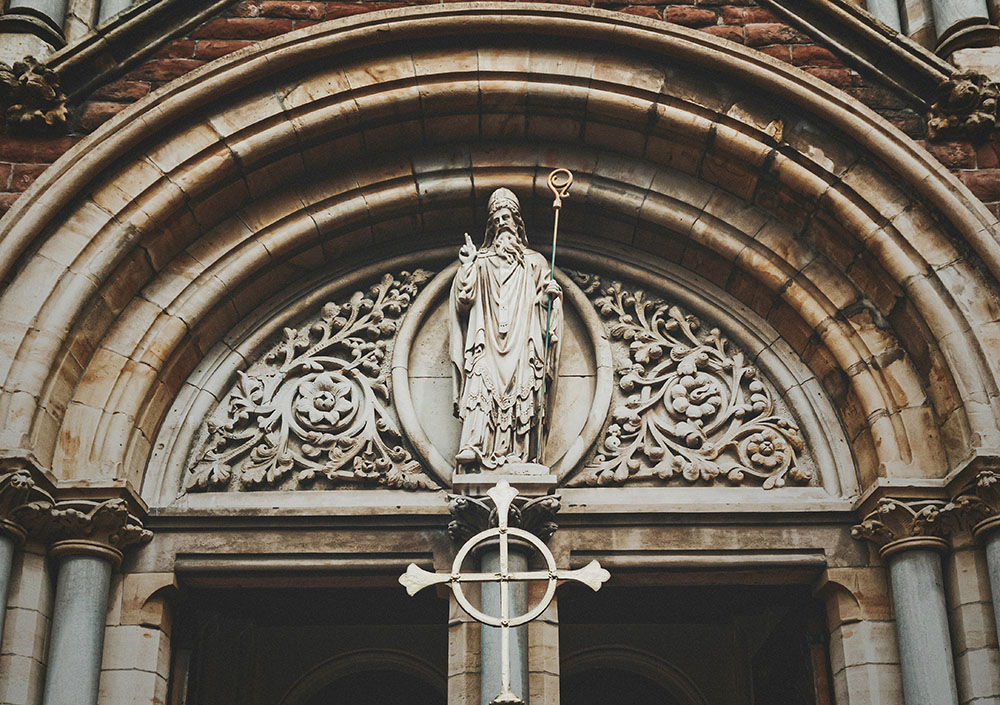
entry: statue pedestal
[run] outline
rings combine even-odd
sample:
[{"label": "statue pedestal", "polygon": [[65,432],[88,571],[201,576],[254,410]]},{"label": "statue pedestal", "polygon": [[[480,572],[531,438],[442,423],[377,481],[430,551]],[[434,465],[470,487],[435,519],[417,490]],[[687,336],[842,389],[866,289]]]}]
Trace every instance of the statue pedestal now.
[{"label": "statue pedestal", "polygon": [[555,487],[557,480],[548,467],[537,463],[518,463],[504,465],[500,470],[475,473],[454,473],[453,478],[453,492],[460,495],[476,497],[485,496],[487,491],[502,480],[506,480],[521,496],[530,497],[544,496],[550,494]]}]

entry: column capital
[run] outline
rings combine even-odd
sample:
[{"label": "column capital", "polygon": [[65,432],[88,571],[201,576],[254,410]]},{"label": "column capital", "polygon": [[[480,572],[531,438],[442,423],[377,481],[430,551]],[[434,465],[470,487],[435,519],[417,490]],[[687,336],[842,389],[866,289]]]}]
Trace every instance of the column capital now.
[{"label": "column capital", "polygon": [[84,554],[109,559],[117,568],[122,559],[122,551],[130,546],[148,542],[152,537],[152,532],[144,527],[140,519],[130,512],[127,502],[122,497],[103,500],[69,500],[57,502],[34,502],[21,506],[16,513],[18,520],[32,532],[50,544],[50,553],[53,557]]},{"label": "column capital", "polygon": [[[448,526],[449,535],[456,543],[463,543],[479,532],[498,526],[498,517],[491,499],[448,494],[448,506],[452,519]],[[561,507],[559,495],[549,495],[533,498],[529,498],[518,495],[511,504],[508,525],[528,531],[546,542],[558,528],[554,518]]]},{"label": "column capital", "polygon": [[976,538],[981,538],[993,530],[1000,527],[1000,472],[993,470],[982,470],[958,492],[948,504],[947,510],[954,514],[963,527],[970,529]]},{"label": "column capital", "polygon": [[863,521],[850,529],[853,539],[871,541],[878,548],[880,557],[886,558],[903,550],[926,549],[944,552],[949,548],[944,536],[949,530],[946,526],[952,519],[942,511],[948,506],[945,501],[924,499],[910,501],[891,498],[883,498],[878,501],[875,509],[865,517]]},{"label": "column capital", "polygon": [[18,519],[18,510],[28,503],[51,504],[52,500],[51,494],[41,486],[29,464],[25,463],[8,464],[0,472],[0,533],[9,536],[19,543],[26,538],[28,530]]}]

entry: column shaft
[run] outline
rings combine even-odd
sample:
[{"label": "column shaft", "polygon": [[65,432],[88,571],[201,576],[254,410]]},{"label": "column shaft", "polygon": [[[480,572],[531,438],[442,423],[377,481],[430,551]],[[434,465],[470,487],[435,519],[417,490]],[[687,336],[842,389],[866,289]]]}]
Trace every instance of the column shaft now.
[{"label": "column shaft", "polygon": [[[501,691],[501,629],[482,625],[481,630],[481,705],[488,705]],[[528,675],[528,630],[525,625],[510,630],[510,650],[511,690],[525,702],[529,702]],[[527,612],[527,582],[510,582],[509,587],[510,593],[510,615],[515,616]],[[482,610],[489,615],[500,615],[500,587],[497,582],[482,584]],[[481,572],[499,572],[499,553],[494,544],[485,544],[489,547],[481,554]],[[529,569],[525,552],[512,542],[509,551],[509,571],[521,572]]]},{"label": "column shaft", "polygon": [[867,8],[870,13],[884,23],[897,31],[902,31],[901,19],[897,0],[868,0],[867,4]]},{"label": "column shaft", "polygon": [[994,529],[988,533],[985,539],[985,550],[996,628],[998,635],[998,642],[1000,642],[1000,530]]},{"label": "column shaft", "polygon": [[933,0],[932,6],[937,37],[939,38],[958,23],[972,19],[977,19],[988,23],[989,15],[985,0]]},{"label": "column shaft", "polygon": [[2,638],[9,594],[14,554],[16,543],[12,537],[4,533],[0,533],[0,638]]},{"label": "column shaft", "polygon": [[26,10],[33,14],[43,17],[50,21],[54,28],[61,32],[64,24],[67,8],[67,4],[66,0],[11,0],[7,11]]},{"label": "column shaft", "polygon": [[890,576],[895,609],[903,683],[905,705],[957,705],[958,700],[946,606],[940,556],[936,550],[915,548],[894,553],[889,559]]},{"label": "column shaft", "polygon": [[73,554],[62,557],[57,578],[43,705],[96,705],[97,699],[112,567],[109,559],[88,555]]}]

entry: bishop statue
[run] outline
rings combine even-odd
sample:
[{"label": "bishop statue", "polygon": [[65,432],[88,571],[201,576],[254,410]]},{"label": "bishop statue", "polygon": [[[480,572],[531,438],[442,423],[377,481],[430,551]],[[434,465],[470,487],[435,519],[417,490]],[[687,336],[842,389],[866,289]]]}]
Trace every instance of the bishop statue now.
[{"label": "bishop statue", "polygon": [[449,347],[455,382],[455,412],[463,424],[456,461],[462,472],[490,471],[536,461],[544,435],[545,405],[552,397],[562,331],[562,293],[544,256],[529,248],[518,199],[509,189],[499,188],[489,198],[485,240],[478,250],[467,233],[459,254],[460,265],[452,285],[450,300],[450,334]]}]

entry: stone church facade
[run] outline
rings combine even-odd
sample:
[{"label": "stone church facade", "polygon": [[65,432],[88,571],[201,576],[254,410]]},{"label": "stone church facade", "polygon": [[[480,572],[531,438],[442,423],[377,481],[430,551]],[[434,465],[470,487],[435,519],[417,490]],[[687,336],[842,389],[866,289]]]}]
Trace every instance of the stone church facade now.
[{"label": "stone church facade", "polygon": [[[560,568],[600,562],[613,576],[596,594],[568,583],[517,638],[524,652],[523,697],[534,705],[606,701],[700,704],[1000,704],[997,608],[1000,604],[1000,272],[997,17],[992,3],[742,0],[652,4],[242,2],[13,0],[0,17],[3,129],[0,154],[0,529],[0,703],[7,705],[314,705],[340,701],[484,704],[490,638],[445,589],[409,597],[396,580],[408,565],[449,572],[459,544],[489,517],[466,511],[489,483],[454,468],[459,436],[448,351],[449,293],[465,232],[481,243],[489,195],[502,186],[517,194],[531,247],[545,254],[554,237],[550,171],[569,168],[575,179],[560,213],[556,271],[565,316],[545,454],[547,482],[519,481],[518,523],[546,541]],[[530,584],[526,601],[539,600],[545,584]]]}]

